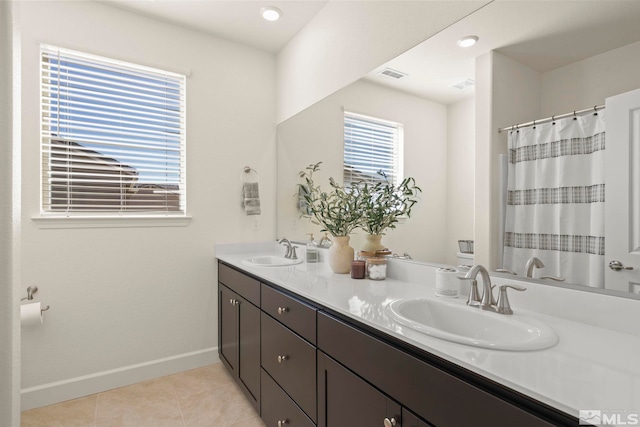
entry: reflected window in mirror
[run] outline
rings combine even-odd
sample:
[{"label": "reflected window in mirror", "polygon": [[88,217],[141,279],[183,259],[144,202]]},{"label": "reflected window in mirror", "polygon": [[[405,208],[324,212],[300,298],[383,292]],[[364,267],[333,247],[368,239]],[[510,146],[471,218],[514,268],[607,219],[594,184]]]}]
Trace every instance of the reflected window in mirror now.
[{"label": "reflected window in mirror", "polygon": [[345,111],[344,116],[344,167],[343,178],[345,187],[356,181],[363,181],[374,184],[386,180],[394,185],[402,181],[403,175],[402,167],[403,127],[401,123],[386,120]]}]

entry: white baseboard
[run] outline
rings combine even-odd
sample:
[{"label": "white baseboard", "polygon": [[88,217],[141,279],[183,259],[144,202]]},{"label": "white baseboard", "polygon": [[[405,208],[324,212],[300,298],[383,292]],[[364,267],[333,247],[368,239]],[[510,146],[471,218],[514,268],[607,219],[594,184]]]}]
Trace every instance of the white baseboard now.
[{"label": "white baseboard", "polygon": [[180,372],[201,367],[218,362],[218,347],[214,347],[196,351],[110,370],[27,388],[21,390],[21,411],[49,405],[89,395]]}]

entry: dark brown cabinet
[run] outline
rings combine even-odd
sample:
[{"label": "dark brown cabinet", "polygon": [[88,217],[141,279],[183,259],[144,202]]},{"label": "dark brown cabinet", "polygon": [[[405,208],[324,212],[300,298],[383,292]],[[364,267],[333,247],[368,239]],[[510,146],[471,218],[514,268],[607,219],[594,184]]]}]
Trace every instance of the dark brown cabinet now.
[{"label": "dark brown cabinet", "polygon": [[[261,328],[262,334],[261,361],[263,369],[263,383],[265,376],[289,399],[280,399],[280,401],[295,407],[305,417],[296,416],[298,426],[310,421],[313,426],[317,418],[316,354],[316,308],[263,283],[261,289],[261,307],[262,313]],[[271,411],[263,404],[263,413]],[[268,425],[279,425],[267,422],[268,418],[262,417]],[[297,413],[291,406],[287,412]]]},{"label": "dark brown cabinet", "polygon": [[260,404],[260,310],[240,294],[233,290],[234,281],[226,280],[225,284],[219,282],[218,288],[219,328],[219,356],[255,409],[259,412]]},{"label": "dark brown cabinet", "polygon": [[270,376],[266,371],[262,370],[262,397],[263,395],[261,418],[267,426],[298,427],[314,427],[315,425],[290,397],[281,388]]},{"label": "dark brown cabinet", "polygon": [[320,351],[318,351],[318,427],[360,427],[385,426],[385,418],[389,426],[402,426],[400,405],[390,399],[382,393],[335,361]]},{"label": "dark brown cabinet", "polygon": [[316,420],[316,384],[315,380],[316,370],[316,348],[281,324],[263,312],[261,328],[262,334],[262,344],[261,351],[263,367],[282,388],[304,411],[312,420]]},{"label": "dark brown cabinet", "polygon": [[484,425],[512,425],[532,427],[573,426],[579,422],[576,418],[536,401],[424,351],[417,351],[396,339],[324,309],[319,309],[281,288],[263,283],[221,262],[219,268],[219,351],[221,359],[268,426],[298,427],[345,427],[414,427]]},{"label": "dark brown cabinet", "polygon": [[414,414],[409,411],[405,408],[402,408],[402,427],[431,427],[431,425],[421,420]]},{"label": "dark brown cabinet", "polygon": [[312,344],[316,345],[316,308],[295,299],[267,285],[262,284],[261,291],[261,310],[288,328],[308,341]]},{"label": "dark brown cabinet", "polygon": [[219,355],[221,360],[226,366],[229,371],[235,376],[238,368],[238,313],[234,303],[236,294],[225,286],[219,283],[218,290],[219,332],[218,336],[219,344]]},{"label": "dark brown cabinet", "polygon": [[[318,325],[318,348],[336,360],[375,387],[396,399],[405,407],[429,422],[437,426],[458,425],[478,425],[478,423],[490,423],[499,418],[500,425],[508,425],[534,427],[550,427],[556,425],[575,425],[573,420],[558,413],[549,411],[547,415],[554,418],[548,421],[516,405],[506,401],[435,366],[405,352],[351,325],[324,313],[319,313],[317,321]],[[456,410],[461,401],[465,404],[465,411]],[[319,413],[323,409],[319,405]]]}]

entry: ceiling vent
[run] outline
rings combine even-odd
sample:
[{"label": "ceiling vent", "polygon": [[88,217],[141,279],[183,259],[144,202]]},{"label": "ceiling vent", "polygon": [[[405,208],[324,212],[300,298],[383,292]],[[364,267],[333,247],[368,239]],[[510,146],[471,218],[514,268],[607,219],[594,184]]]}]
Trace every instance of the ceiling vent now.
[{"label": "ceiling vent", "polygon": [[462,81],[461,81],[451,85],[449,86],[451,87],[462,90],[468,87],[472,87],[475,86],[475,81],[472,79],[467,79]]},{"label": "ceiling vent", "polygon": [[390,68],[386,68],[378,73],[379,75],[383,75],[397,80],[407,76],[407,74]]}]

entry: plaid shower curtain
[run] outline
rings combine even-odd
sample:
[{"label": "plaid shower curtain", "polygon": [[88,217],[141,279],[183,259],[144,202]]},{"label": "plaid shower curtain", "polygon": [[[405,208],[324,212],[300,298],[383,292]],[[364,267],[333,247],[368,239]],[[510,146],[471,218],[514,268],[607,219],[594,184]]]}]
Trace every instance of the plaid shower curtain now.
[{"label": "plaid shower curtain", "polygon": [[544,262],[545,268],[534,270],[534,277],[554,276],[566,278],[566,282],[602,288],[604,284],[604,203],[605,199],[604,174],[605,123],[603,110],[575,117],[571,117],[508,132],[508,175],[503,267],[524,276],[526,261],[534,255]]}]

